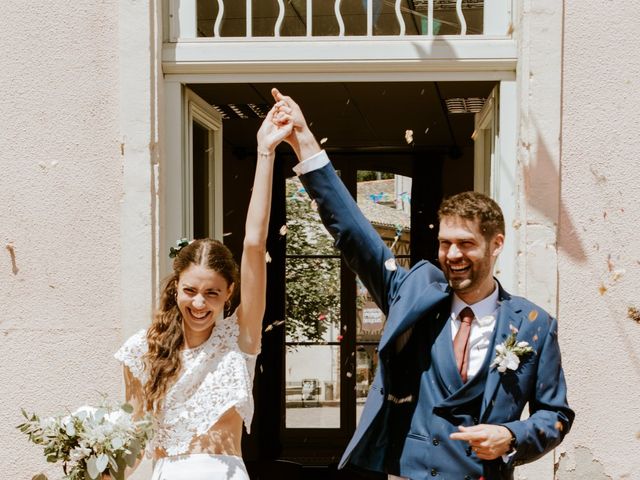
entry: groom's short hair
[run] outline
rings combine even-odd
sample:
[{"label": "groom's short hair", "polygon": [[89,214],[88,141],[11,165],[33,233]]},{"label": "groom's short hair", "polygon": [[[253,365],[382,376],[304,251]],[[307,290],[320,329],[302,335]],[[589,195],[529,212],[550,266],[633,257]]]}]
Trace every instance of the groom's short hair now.
[{"label": "groom's short hair", "polygon": [[497,233],[505,234],[505,229],[504,218],[500,206],[491,198],[481,193],[472,191],[468,191],[453,195],[443,200],[438,211],[438,217],[440,221],[445,217],[458,216],[466,219],[479,221],[480,230],[486,239],[492,239]]}]

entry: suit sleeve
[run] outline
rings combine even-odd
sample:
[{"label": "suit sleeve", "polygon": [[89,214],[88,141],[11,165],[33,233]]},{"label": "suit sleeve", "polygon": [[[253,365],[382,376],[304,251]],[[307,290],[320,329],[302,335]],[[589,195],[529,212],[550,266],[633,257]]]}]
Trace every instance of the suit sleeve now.
[{"label": "suit sleeve", "polygon": [[356,203],[336,173],[330,163],[321,168],[313,170],[299,177],[311,197],[316,200],[320,216],[325,227],[334,238],[336,247],[341,251],[345,260],[349,266],[359,277],[381,310],[386,314],[399,284],[407,273],[403,268],[396,266],[393,260],[385,266],[386,261],[393,258],[393,254],[367,219],[361,212]]},{"label": "suit sleeve", "polygon": [[538,353],[540,357],[537,370],[536,385],[529,401],[530,417],[526,420],[510,422],[503,425],[511,430],[516,438],[517,450],[514,456],[510,460],[515,466],[534,461],[560,444],[565,435],[569,432],[575,416],[574,412],[568,405],[566,395],[567,389],[561,362],[561,358],[558,340],[558,331],[557,320],[552,319],[544,344]]}]

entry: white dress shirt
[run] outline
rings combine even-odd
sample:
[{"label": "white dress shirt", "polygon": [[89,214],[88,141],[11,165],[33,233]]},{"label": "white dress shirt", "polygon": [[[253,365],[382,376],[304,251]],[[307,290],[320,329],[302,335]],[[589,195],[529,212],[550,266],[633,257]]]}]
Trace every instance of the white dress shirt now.
[{"label": "white dress shirt", "polygon": [[472,322],[469,340],[469,358],[467,374],[469,380],[473,378],[478,372],[482,366],[490,346],[492,333],[495,327],[498,304],[498,297],[499,291],[496,284],[493,291],[489,296],[474,304],[468,305],[463,301],[454,293],[452,303],[450,320],[452,339],[454,339],[461,325],[460,312],[466,307],[470,307],[474,314],[474,318]]}]

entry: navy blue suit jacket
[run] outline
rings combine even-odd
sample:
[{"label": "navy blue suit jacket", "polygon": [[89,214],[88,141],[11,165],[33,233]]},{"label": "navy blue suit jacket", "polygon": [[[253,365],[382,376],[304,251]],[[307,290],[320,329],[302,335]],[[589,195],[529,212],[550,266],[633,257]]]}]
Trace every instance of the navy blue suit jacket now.
[{"label": "navy blue suit jacket", "polygon": [[[470,453],[465,442],[448,440],[448,434],[458,429],[455,424],[456,409],[463,409],[469,397],[455,366],[450,329],[440,326],[429,335],[433,345],[423,353],[429,357],[429,370],[421,382],[442,382],[444,393],[421,395],[404,446],[416,461],[404,462],[401,471],[388,471],[389,460],[396,464],[401,460],[386,458],[390,449],[385,409],[389,402],[390,367],[389,362],[395,354],[400,336],[425,319],[433,319],[435,310],[452,295],[441,271],[429,262],[422,261],[409,270],[400,267],[388,268],[384,263],[394,256],[361,212],[330,164],[300,176],[309,195],[316,200],[321,218],[351,269],[357,274],[387,318],[383,334],[378,347],[380,362],[357,429],[341,458],[340,468],[350,463],[368,470],[405,475],[413,480],[424,478],[479,478],[481,473],[487,480],[512,478],[514,466],[537,459],[558,445],[571,427],[575,415],[567,404],[566,387],[557,337],[557,321],[539,307],[523,298],[512,296],[500,288],[499,311],[493,338],[493,346],[504,341],[511,332],[511,326],[518,328],[517,341],[526,340],[533,348],[535,353],[523,358],[518,370],[502,373],[487,366],[494,354],[493,348],[486,354],[492,357],[485,362],[487,372],[484,384],[479,386],[481,398],[479,416],[474,423],[501,424],[510,429],[516,437],[517,451],[507,463],[501,460],[483,462]],[[459,459],[458,453],[466,448],[471,467]],[[530,417],[520,421],[524,407],[528,402]]]}]

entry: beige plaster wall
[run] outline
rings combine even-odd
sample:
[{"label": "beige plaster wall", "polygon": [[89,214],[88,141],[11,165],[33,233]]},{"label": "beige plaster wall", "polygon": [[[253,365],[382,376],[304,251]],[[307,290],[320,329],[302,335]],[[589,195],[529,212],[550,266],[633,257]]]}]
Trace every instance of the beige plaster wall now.
[{"label": "beige plaster wall", "polygon": [[[149,2],[109,0],[75,0],[71,2],[30,2],[6,0],[2,3],[3,52],[0,58],[0,230],[0,357],[3,363],[0,375],[0,478],[26,479],[44,469],[53,479],[62,477],[57,468],[47,468],[40,448],[31,445],[14,427],[21,421],[20,407],[44,414],[60,413],[88,402],[98,402],[100,392],[121,399],[121,368],[111,356],[123,340],[125,319],[137,317],[139,325],[148,320],[152,294],[151,229],[152,210],[149,114],[129,97],[122,97],[122,78],[128,80],[129,96],[135,93],[138,84],[146,85],[142,101],[149,111],[149,66],[138,62],[136,75],[127,79],[119,52],[124,43],[118,17],[123,4],[137,4],[142,22],[139,30],[128,33],[130,42],[141,41],[143,56],[149,57]],[[122,101],[129,101],[130,112],[122,116]],[[134,148],[125,151],[131,136]],[[141,126],[133,128],[136,118]]]},{"label": "beige plaster wall", "polygon": [[565,441],[566,454],[559,457],[557,479],[640,479],[640,323],[629,314],[629,308],[640,308],[640,242],[637,235],[640,222],[640,162],[638,144],[640,125],[640,54],[638,39],[640,32],[640,11],[636,3],[619,0],[565,1],[562,83],[562,116],[560,182],[561,206],[558,244],[559,266],[558,270],[560,335],[564,362],[570,388],[570,401],[577,414],[573,430]]}]

